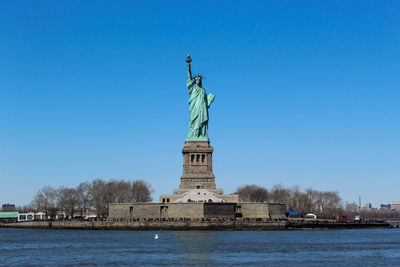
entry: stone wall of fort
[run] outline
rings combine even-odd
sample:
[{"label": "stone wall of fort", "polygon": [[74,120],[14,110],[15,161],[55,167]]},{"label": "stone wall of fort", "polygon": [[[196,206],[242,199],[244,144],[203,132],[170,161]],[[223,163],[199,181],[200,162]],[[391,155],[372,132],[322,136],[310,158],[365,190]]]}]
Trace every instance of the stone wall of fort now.
[{"label": "stone wall of fort", "polygon": [[173,219],[188,218],[192,219],[215,218],[233,219],[237,217],[241,218],[276,219],[285,218],[285,205],[277,203],[231,203],[223,202],[219,203],[201,202],[186,202],[182,203],[114,203],[109,205],[109,219],[148,219],[152,218],[165,219]]},{"label": "stone wall of fort", "polygon": [[269,213],[269,204],[265,203],[238,203],[238,212],[241,212],[243,218],[264,218],[262,219],[270,218]]},{"label": "stone wall of fort", "polygon": [[162,218],[203,218],[204,210],[203,203],[168,203],[168,205],[163,205],[165,206],[167,210]]},{"label": "stone wall of fort", "polygon": [[286,206],[285,204],[277,203],[269,203],[268,206],[270,218],[275,219],[277,219],[282,218],[282,214],[285,214],[286,210]]}]

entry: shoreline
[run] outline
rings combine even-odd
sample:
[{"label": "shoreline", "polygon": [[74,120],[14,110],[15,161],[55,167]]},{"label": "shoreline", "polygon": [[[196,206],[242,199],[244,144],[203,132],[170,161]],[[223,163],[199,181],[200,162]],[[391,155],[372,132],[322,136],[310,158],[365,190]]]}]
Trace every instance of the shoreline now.
[{"label": "shoreline", "polygon": [[278,221],[268,222],[228,221],[166,221],[142,221],[138,222],[126,221],[95,221],[91,222],[87,221],[34,221],[30,222],[8,223],[0,223],[0,228],[19,228],[42,229],[60,229],[83,230],[142,230],[146,231],[159,230],[168,230],[189,231],[193,230],[230,231],[255,230],[317,230],[340,229],[348,229],[391,228],[391,224],[383,222],[381,223],[372,222],[355,223],[339,222],[335,223],[315,222]]}]

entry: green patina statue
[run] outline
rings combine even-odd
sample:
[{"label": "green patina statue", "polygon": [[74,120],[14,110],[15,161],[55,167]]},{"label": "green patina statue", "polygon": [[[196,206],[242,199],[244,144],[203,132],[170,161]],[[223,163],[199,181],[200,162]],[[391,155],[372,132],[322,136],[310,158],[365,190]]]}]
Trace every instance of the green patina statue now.
[{"label": "green patina statue", "polygon": [[209,141],[208,134],[208,122],[209,118],[208,109],[214,100],[215,96],[212,94],[206,94],[205,90],[202,86],[202,82],[203,76],[198,74],[192,77],[190,61],[191,62],[190,54],[186,59],[188,70],[188,79],[187,86],[189,90],[190,97],[189,101],[190,109],[189,108],[190,114],[189,133],[186,141]]}]

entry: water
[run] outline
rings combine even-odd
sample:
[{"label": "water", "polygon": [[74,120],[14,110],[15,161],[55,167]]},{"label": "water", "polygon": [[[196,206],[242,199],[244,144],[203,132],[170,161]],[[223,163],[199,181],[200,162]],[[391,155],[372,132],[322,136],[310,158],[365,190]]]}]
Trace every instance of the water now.
[{"label": "water", "polygon": [[[218,232],[206,231],[101,231],[66,230],[5,229],[0,227],[0,265],[8,266],[51,265],[76,265],[155,266],[247,266],[288,265],[319,266],[324,265],[345,266],[400,266],[400,229],[332,230],[282,231],[222,231]],[[154,240],[155,233],[159,234],[159,240]]]}]

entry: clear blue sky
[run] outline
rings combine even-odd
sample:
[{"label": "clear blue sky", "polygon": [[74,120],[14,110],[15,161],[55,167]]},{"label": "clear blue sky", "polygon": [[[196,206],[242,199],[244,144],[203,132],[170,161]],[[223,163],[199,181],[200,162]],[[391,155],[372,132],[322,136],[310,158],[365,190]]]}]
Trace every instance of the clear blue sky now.
[{"label": "clear blue sky", "polygon": [[75,186],[81,182],[97,178],[144,179],[155,188],[154,199],[178,187],[182,170],[182,150],[189,120],[186,65],[185,56],[192,53],[192,71],[205,74],[204,88],[217,96],[210,110],[209,135],[214,149],[214,170],[217,186],[230,193],[242,184],[257,184],[269,188],[278,183],[288,186],[311,187],[318,190],[338,190],[344,201],[370,201],[375,205],[400,199],[400,91],[400,4],[396,1],[373,1],[83,1],[0,1],[0,203],[28,204],[41,186]]}]

